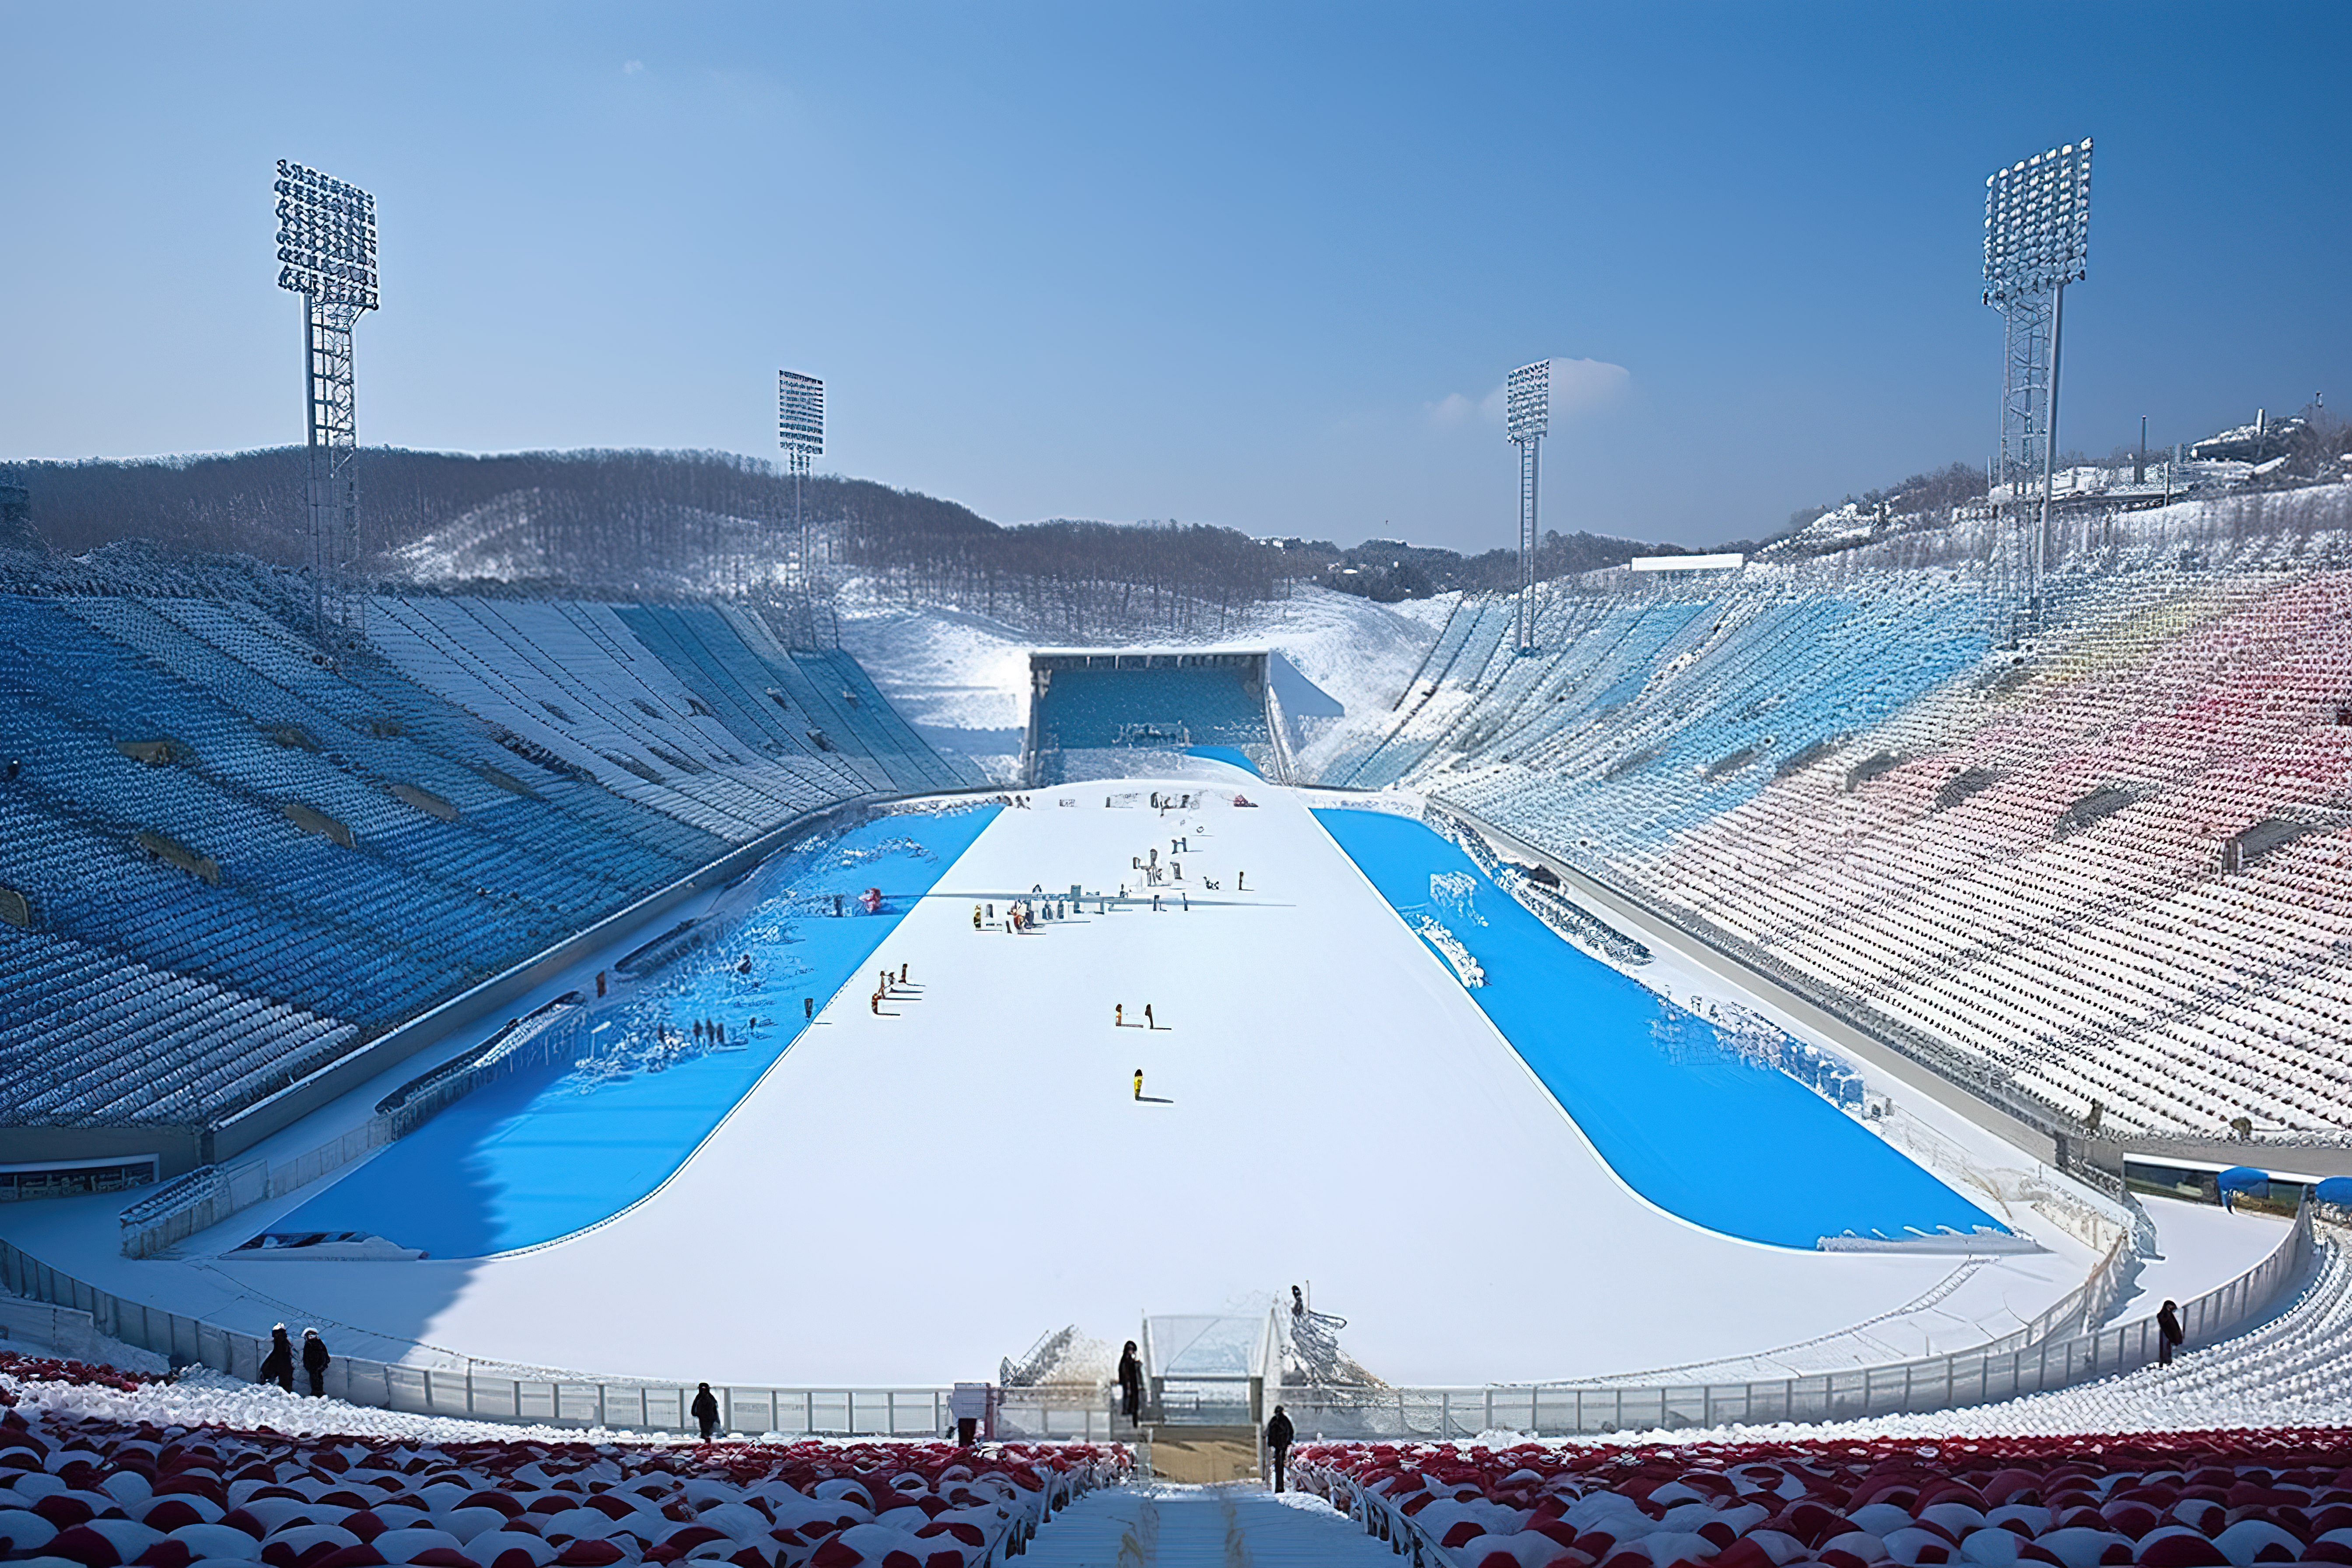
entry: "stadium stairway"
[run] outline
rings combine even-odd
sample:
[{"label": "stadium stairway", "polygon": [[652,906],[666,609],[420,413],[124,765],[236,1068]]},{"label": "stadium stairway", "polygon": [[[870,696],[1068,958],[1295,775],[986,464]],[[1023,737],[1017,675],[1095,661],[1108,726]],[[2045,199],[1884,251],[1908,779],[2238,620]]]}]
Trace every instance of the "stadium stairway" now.
[{"label": "stadium stairway", "polygon": [[1289,1563],[1372,1566],[1393,1562],[1391,1551],[1318,1500],[1303,1500],[1297,1505],[1254,1487],[1103,1489],[1080,1499],[1038,1532],[1025,1554],[1024,1568],[1276,1568]]}]

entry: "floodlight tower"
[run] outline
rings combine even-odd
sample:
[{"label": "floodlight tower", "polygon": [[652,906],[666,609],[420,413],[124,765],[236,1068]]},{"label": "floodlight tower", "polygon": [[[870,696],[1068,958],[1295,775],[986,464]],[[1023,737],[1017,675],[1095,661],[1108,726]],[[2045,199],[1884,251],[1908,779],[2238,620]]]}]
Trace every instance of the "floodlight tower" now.
[{"label": "floodlight tower", "polygon": [[810,543],[803,510],[803,483],[809,471],[812,458],[824,452],[824,383],[819,379],[795,371],[779,370],[779,442],[787,456],[793,484],[793,518],[802,588],[807,592],[811,580]]},{"label": "floodlight tower", "polygon": [[2056,445],[2063,289],[2085,278],[2092,142],[2086,137],[1996,172],[1987,179],[1983,301],[2005,316],[2004,374],[1997,482],[2005,491],[1999,567],[2013,616],[2012,631],[2031,632],[2041,626]]},{"label": "floodlight tower", "polygon": [[349,582],[360,563],[355,463],[356,437],[352,329],[361,313],[378,308],[375,214],[373,195],[305,166],[279,160],[276,183],[279,286],[305,299],[308,462],[307,489],[315,626],[321,643],[331,642],[338,628],[355,634],[362,626],[364,605]]},{"label": "floodlight tower", "polygon": [[1525,655],[1536,652],[1535,597],[1539,457],[1540,441],[1548,432],[1549,360],[1544,360],[1511,371],[1506,384],[1507,437],[1520,449],[1519,548],[1519,602],[1517,613],[1517,652]]}]

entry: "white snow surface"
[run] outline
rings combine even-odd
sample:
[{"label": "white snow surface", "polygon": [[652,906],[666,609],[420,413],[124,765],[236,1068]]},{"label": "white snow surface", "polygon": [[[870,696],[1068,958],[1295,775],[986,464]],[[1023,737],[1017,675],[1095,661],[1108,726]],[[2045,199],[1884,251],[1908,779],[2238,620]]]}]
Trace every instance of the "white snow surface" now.
[{"label": "white snow surface", "polygon": [[[101,1288],[261,1334],[276,1320],[320,1325],[338,1352],[447,1366],[455,1357],[602,1375],[798,1386],[929,1386],[978,1376],[1061,1324],[1114,1344],[1135,1335],[1141,1314],[1252,1309],[1307,1280],[1318,1305],[1350,1318],[1346,1350],[1376,1374],[1402,1384],[1575,1378],[1759,1353],[1879,1321],[1868,1359],[1960,1350],[2012,1329],[2082,1279],[2081,1256],[2054,1252],[1986,1261],[1951,1295],[1952,1258],[1795,1252],[1729,1239],[1661,1212],[1618,1182],[1437,957],[1390,910],[1287,789],[1252,784],[1253,810],[1225,803],[1163,820],[1139,805],[1153,781],[1036,792],[1032,809],[1004,811],[876,954],[919,989],[876,1017],[854,982],[664,1188],[619,1217],[559,1242],[491,1260],[242,1263],[213,1254],[252,1231],[242,1215],[172,1262],[121,1259],[107,1200],[60,1200],[10,1216],[10,1239]],[[1132,858],[1182,834],[1191,907],[1084,913],[1019,936],[971,929],[972,904],[1045,889],[1133,887]],[[1113,1026],[1116,1003],[1133,1018],[1152,1003],[1158,1029]],[[1937,1312],[1900,1316],[1932,1295]]]}]

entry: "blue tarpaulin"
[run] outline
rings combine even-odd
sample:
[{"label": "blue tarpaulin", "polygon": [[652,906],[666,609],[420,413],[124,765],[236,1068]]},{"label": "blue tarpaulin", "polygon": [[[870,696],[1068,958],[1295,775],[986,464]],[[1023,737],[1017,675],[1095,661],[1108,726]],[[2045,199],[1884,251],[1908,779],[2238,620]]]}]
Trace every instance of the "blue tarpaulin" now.
[{"label": "blue tarpaulin", "polygon": [[2231,1193],[2254,1192],[2267,1188],[2270,1179],[2266,1172],[2252,1167],[2240,1166],[2225,1170],[2217,1176],[2217,1185],[2221,1191]]}]

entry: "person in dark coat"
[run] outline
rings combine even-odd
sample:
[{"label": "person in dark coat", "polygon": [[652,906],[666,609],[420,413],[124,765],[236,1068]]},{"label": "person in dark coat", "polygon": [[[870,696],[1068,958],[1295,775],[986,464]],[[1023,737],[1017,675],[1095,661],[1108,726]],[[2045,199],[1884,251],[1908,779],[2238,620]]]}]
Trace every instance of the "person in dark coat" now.
[{"label": "person in dark coat", "polygon": [[2176,1301],[2166,1300],[2158,1315],[2159,1340],[2159,1365],[2170,1364],[2175,1347],[2183,1342],[2186,1335],[2179,1321]]},{"label": "person in dark coat", "polygon": [[316,1328],[308,1328],[301,1351],[301,1363],[309,1379],[310,1395],[324,1396],[323,1380],[331,1361],[331,1355]]},{"label": "person in dark coat", "polygon": [[258,1381],[276,1384],[290,1393],[293,1386],[294,1354],[288,1331],[282,1322],[273,1327],[271,1347],[260,1363]]},{"label": "person in dark coat", "polygon": [[1295,1429],[1282,1405],[1277,1405],[1266,1428],[1265,1440],[1272,1456],[1275,1491],[1279,1494],[1285,1490],[1287,1450],[1295,1437]]},{"label": "person in dark coat", "polygon": [[697,1420],[700,1432],[700,1440],[706,1443],[712,1441],[719,1425],[719,1414],[718,1403],[709,1383],[698,1383],[698,1391],[690,1406],[690,1413]]},{"label": "person in dark coat", "polygon": [[1121,1412],[1130,1423],[1139,1423],[1139,1411],[1142,1393],[1142,1372],[1136,1342],[1129,1340],[1125,1344],[1118,1365],[1118,1375],[1121,1394]]}]

